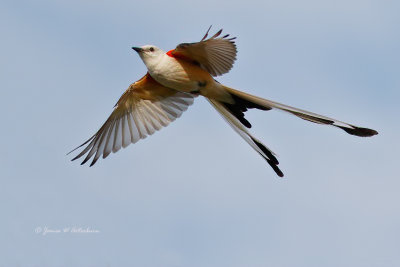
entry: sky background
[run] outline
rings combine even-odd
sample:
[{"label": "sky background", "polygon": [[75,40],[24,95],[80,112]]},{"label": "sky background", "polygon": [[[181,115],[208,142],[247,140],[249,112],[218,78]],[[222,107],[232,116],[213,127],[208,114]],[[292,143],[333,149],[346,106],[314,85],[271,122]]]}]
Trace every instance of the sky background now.
[{"label": "sky background", "polygon": [[[195,1],[45,1],[2,0],[0,6],[0,103],[2,125],[0,162],[0,267],[19,266],[55,267],[70,266],[216,267],[269,266],[279,267],[348,266],[400,266],[400,182],[398,172],[399,157],[400,67],[399,1],[371,0]],[[279,179],[265,161],[246,144],[220,117],[204,99],[199,98],[180,119],[156,134],[102,160],[91,168],[70,160],[66,153],[90,137],[102,124],[125,89],[145,73],[145,66],[130,46],[154,44],[165,50],[173,49],[178,43],[199,41],[211,23],[213,33],[220,28],[237,38],[238,55],[233,70],[217,80],[231,87],[358,125],[378,130],[380,134],[372,138],[357,138],[335,128],[313,124],[277,111],[250,111],[247,116],[253,125],[252,133],[278,154],[285,178]],[[70,227],[95,229],[100,233],[56,233],[44,235],[35,233],[37,227],[55,229]]]}]

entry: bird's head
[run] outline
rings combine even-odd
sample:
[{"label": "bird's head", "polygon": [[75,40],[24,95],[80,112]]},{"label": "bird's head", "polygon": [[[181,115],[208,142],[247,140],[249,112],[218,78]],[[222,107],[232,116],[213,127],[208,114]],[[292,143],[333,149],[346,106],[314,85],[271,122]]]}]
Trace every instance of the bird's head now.
[{"label": "bird's head", "polygon": [[159,62],[161,55],[162,57],[165,53],[164,51],[157,47],[153,45],[144,45],[146,46],[138,47],[132,47],[132,49],[136,51],[139,55],[143,61],[146,65],[148,67],[151,65],[153,65]]}]

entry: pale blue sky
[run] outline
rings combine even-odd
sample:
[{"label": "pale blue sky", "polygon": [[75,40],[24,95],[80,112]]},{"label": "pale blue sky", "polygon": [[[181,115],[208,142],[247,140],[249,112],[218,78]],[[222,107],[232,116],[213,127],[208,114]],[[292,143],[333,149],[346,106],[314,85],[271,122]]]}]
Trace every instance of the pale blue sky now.
[{"label": "pale blue sky", "polygon": [[[0,3],[0,64],[2,132],[0,203],[0,266],[78,266],[213,267],[272,266],[277,267],[400,266],[400,182],[398,174],[400,74],[399,2],[377,0],[281,1],[139,1],[24,1],[5,0]],[[270,168],[219,116],[205,100],[199,98],[181,118],[160,132],[99,162],[93,167],[81,166],[64,154],[91,136],[108,116],[122,92],[145,73],[145,67],[131,46],[154,44],[165,50],[173,49],[178,43],[198,41],[211,24],[237,37],[238,57],[232,71],[217,79],[228,86],[355,124],[376,129],[381,133],[373,138],[357,138],[334,128],[312,124],[276,111],[251,111],[248,116],[254,126],[252,132],[278,154],[285,179],[279,179]],[[88,227],[101,231],[96,234],[53,234],[44,236],[33,232],[36,228],[46,226],[53,229],[68,227]]]}]

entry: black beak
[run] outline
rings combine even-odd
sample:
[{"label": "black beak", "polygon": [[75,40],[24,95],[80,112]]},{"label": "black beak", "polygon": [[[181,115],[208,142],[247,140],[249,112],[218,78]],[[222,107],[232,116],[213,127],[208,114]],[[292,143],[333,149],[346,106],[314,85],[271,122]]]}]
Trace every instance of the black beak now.
[{"label": "black beak", "polygon": [[139,47],[132,47],[132,49],[139,53],[143,51],[143,49]]}]

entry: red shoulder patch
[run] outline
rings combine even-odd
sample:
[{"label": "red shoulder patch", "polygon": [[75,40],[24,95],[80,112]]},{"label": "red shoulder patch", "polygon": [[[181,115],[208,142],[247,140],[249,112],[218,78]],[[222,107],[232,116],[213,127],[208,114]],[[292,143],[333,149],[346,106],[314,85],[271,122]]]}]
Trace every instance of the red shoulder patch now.
[{"label": "red shoulder patch", "polygon": [[176,57],[173,55],[173,51],[175,50],[171,50],[166,53],[166,54],[171,57]]},{"label": "red shoulder patch", "polygon": [[192,59],[184,54],[180,52],[175,50],[174,48],[173,50],[171,50],[166,53],[167,55],[176,59],[186,60],[187,61],[191,61]]}]

